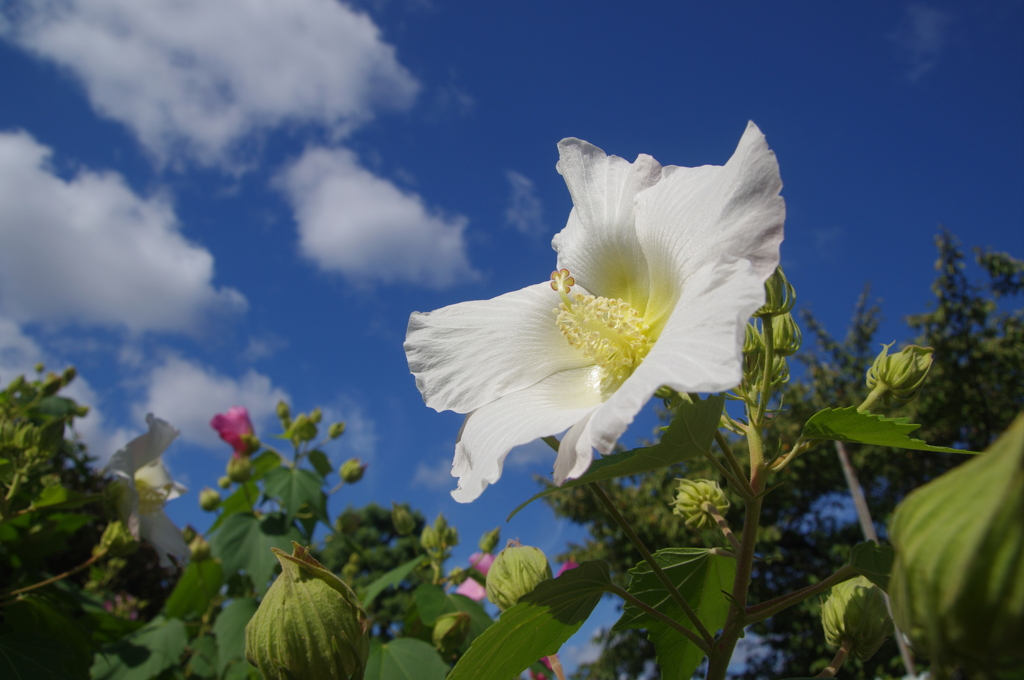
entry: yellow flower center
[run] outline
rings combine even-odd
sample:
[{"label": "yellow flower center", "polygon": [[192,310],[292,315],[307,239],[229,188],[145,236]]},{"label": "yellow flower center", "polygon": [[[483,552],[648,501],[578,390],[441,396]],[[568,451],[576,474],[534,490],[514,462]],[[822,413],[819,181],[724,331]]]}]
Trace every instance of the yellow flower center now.
[{"label": "yellow flower center", "polygon": [[139,510],[140,514],[149,514],[163,509],[166,502],[166,495],[158,489],[151,486],[144,480],[137,478],[135,480],[136,491],[139,497]]},{"label": "yellow flower center", "polygon": [[563,302],[555,309],[557,326],[570,345],[580,350],[586,358],[591,359],[601,370],[601,388],[604,393],[612,392],[625,381],[646,356],[653,344],[650,334],[650,327],[639,313],[625,301],[576,293],[570,295],[570,290],[575,282],[566,269],[551,273],[551,288],[558,292]]}]

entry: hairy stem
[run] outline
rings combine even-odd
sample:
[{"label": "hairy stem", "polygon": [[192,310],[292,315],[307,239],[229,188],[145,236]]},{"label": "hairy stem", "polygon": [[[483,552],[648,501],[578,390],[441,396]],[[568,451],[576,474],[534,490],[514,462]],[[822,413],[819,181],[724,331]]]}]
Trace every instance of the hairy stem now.
[{"label": "hairy stem", "polygon": [[853,641],[847,637],[843,642],[830,664],[815,677],[829,678],[834,677],[846,659],[852,647]]},{"label": "hairy stem", "polygon": [[767,619],[779,612],[808,598],[829,589],[835,585],[858,575],[858,570],[850,565],[845,565],[824,580],[796,591],[750,607],[746,608],[746,619],[748,624],[756,623]]},{"label": "hairy stem", "polygon": [[700,636],[665,614],[650,606],[643,602],[627,591],[619,586],[613,584],[608,591],[617,595],[634,606],[676,630],[682,634],[707,654],[709,650],[709,646]]},{"label": "hairy stem", "polygon": [[713,517],[727,539],[738,552],[740,548],[740,543],[733,533],[724,517],[715,505],[706,501],[703,504],[702,509]]},{"label": "hairy stem", "polygon": [[736,478],[743,482],[738,489],[741,493],[745,493],[750,496],[755,495],[747,482],[745,474],[729,445],[727,440],[720,430],[715,430],[715,440],[730,465]]},{"label": "hairy stem", "polygon": [[737,491],[744,499],[748,498],[747,487],[748,486],[742,476],[738,479],[716,458],[713,452],[709,450],[702,453],[723,476],[731,487]]},{"label": "hairy stem", "polygon": [[558,680],[566,680],[563,668],[559,658],[556,653],[547,657],[549,663]]},{"label": "hairy stem", "polygon": [[102,550],[83,563],[61,574],[57,575],[45,580],[4,594],[4,597],[15,596],[45,586],[63,579],[72,575],[90,566],[106,554],[107,550]]}]

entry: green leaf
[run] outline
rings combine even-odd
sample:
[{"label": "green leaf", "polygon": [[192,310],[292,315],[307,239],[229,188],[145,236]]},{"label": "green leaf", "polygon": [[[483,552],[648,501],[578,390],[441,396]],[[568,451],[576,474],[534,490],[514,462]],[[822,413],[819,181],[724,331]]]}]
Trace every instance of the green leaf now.
[{"label": "green leaf", "polygon": [[414,597],[419,618],[423,625],[431,628],[439,616],[450,612],[463,611],[470,614],[470,629],[467,639],[467,643],[472,641],[491,625],[493,621],[480,604],[462,595],[445,593],[441,587],[430,584],[421,584],[414,592]]},{"label": "green leaf", "polygon": [[365,588],[362,592],[361,602],[364,607],[368,608],[375,598],[388,587],[394,586],[400,583],[412,573],[427,557],[421,555],[406,563],[389,571]]},{"label": "green leaf", "polygon": [[851,551],[850,564],[857,569],[861,574],[883,590],[887,592],[890,575],[894,559],[894,551],[891,546],[878,544],[873,541],[867,541],[856,544]]},{"label": "green leaf", "polygon": [[566,481],[562,486],[552,486],[536,494],[513,510],[507,521],[532,502],[554,492],[592,482],[633,475],[670,466],[700,455],[709,450],[720,420],[725,401],[725,395],[711,395],[692,403],[683,402],[658,443],[650,447],[640,448],[604,457],[594,461],[586,473],[578,479]]},{"label": "green leaf", "polygon": [[387,643],[374,646],[371,651],[364,676],[364,680],[445,680],[450,667],[443,661],[433,646],[423,641],[412,638],[397,638]]},{"label": "green leaf", "polygon": [[253,473],[253,481],[263,478],[269,471],[282,465],[282,458],[277,452],[270,450],[266,450],[259,455],[252,459]]},{"label": "green leaf", "polygon": [[285,521],[281,514],[273,513],[258,520],[252,513],[238,513],[227,518],[219,531],[212,537],[211,544],[213,555],[221,560],[225,576],[237,571],[245,571],[250,577],[257,592],[262,593],[266,591],[270,579],[279,562],[270,549],[274,546],[291,554],[291,541],[300,541],[301,537],[296,529]]},{"label": "green leaf", "polygon": [[208,533],[215,531],[231,516],[238,513],[248,513],[252,511],[254,505],[260,494],[259,487],[251,480],[242,485],[219,505],[221,511]]},{"label": "green leaf", "polygon": [[56,485],[43,488],[39,495],[32,503],[32,508],[37,509],[44,508],[55,509],[73,508],[103,499],[101,494],[86,494],[69,490],[62,486]]},{"label": "green leaf", "polygon": [[311,471],[282,466],[269,470],[264,479],[266,495],[279,500],[289,522],[299,513],[303,505],[307,504],[317,518],[329,525],[326,509],[326,496],[321,487],[322,479]]},{"label": "green leaf", "polygon": [[477,680],[493,678],[514,678],[540,658],[556,653],[563,643],[579,629],[602,597],[612,586],[607,563],[600,561],[590,561],[566,572],[560,578],[543,581],[530,593],[522,597],[517,604],[505,611],[498,620],[478,637],[459,661],[447,680]]},{"label": "green leaf", "polygon": [[178,619],[166,619],[162,616],[158,616],[147,625],[135,633],[97,653],[91,671],[91,680],[149,680],[157,676],[166,669],[177,664],[188,642],[188,636],[183,622]]},{"label": "green leaf", "polygon": [[74,680],[75,676],[67,673],[62,666],[63,659],[73,654],[58,640],[36,634],[19,632],[0,636],[0,677],[12,680]]},{"label": "green leaf", "polygon": [[212,635],[206,635],[195,640],[190,644],[192,655],[188,662],[189,678],[210,678],[215,679],[219,677],[218,666],[218,649],[216,641]]},{"label": "green leaf", "polygon": [[202,562],[190,562],[166,602],[164,612],[168,618],[184,618],[194,615],[201,615],[205,613],[211,601],[217,594],[223,584],[223,568],[218,560],[209,559]]},{"label": "green leaf", "polygon": [[908,418],[887,418],[880,415],[857,411],[857,406],[844,408],[827,408],[815,414],[805,423],[801,437],[810,440],[831,440],[880,446],[936,452],[967,454],[976,453],[971,451],[930,445],[921,440],[908,437],[910,433],[920,428],[920,425],[910,423]]},{"label": "green leaf", "polygon": [[218,644],[218,674],[222,675],[227,667],[236,662],[249,665],[245,658],[245,628],[249,621],[258,609],[258,603],[253,598],[239,598],[230,603],[218,616],[213,626],[213,631],[216,636]]},{"label": "green leaf", "polygon": [[314,449],[308,453],[308,457],[311,464],[321,477],[325,477],[333,472],[333,468],[327,456],[322,451]]},{"label": "green leaf", "polygon": [[62,648],[68,655],[63,665],[63,669],[80,676],[87,674],[92,661],[95,648],[86,630],[80,625],[80,620],[63,607],[59,599],[45,597],[34,592],[19,597],[5,606],[3,610],[7,629],[14,631],[42,636],[51,640]]},{"label": "green leaf", "polygon": [[[670,548],[656,552],[654,557],[704,625],[712,634],[724,625],[730,605],[723,592],[731,591],[735,574],[735,559],[715,554],[705,549],[687,548]],[[622,616],[612,629],[645,628],[656,649],[662,678],[666,680],[689,680],[705,655],[702,650],[677,631],[627,602]],[[692,630],[693,626],[683,610],[675,602],[645,560],[630,571],[631,577],[628,591],[642,601]]]}]

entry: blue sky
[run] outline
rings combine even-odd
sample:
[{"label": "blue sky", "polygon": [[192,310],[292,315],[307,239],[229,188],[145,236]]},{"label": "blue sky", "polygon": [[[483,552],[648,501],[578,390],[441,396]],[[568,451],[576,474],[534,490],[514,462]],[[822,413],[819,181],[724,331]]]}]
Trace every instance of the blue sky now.
[{"label": "blue sky", "polygon": [[[838,334],[866,281],[883,301],[885,341],[907,338],[901,316],[922,310],[929,299],[937,224],[946,225],[965,242],[1024,255],[1024,6],[1020,0],[963,2],[761,3],[466,2],[441,0],[370,0],[352,5],[326,0],[224,0],[220,2],[104,0],[6,1],[0,4],[0,380],[42,361],[54,369],[73,362],[81,371],[75,394],[95,409],[80,432],[102,459],[142,429],[149,410],[182,429],[167,462],[195,491],[216,481],[229,452],[208,427],[209,417],[235,404],[249,407],[260,433],[274,434],[273,406],[282,397],[302,411],[319,405],[350,428],[331,454],[339,461],[356,454],[371,463],[364,481],[331,499],[333,512],[350,503],[409,501],[429,515],[442,511],[461,529],[466,550],[536,488],[532,474],[549,474],[552,456],[537,444],[512,453],[502,480],[469,507],[451,501],[448,468],[461,417],[425,408],[406,365],[402,345],[409,313],[500,294],[546,279],[555,262],[549,238],[564,226],[572,202],[555,168],[557,140],[574,135],[628,160],[646,152],[665,165],[723,164],[751,119],[759,125],[780,161],[788,216],[782,258],[799,297]],[[516,518],[503,532],[553,552],[580,531],[556,522],[540,504]],[[192,493],[167,506],[172,519],[205,524]],[[625,435],[628,444],[649,433],[649,417]]]}]

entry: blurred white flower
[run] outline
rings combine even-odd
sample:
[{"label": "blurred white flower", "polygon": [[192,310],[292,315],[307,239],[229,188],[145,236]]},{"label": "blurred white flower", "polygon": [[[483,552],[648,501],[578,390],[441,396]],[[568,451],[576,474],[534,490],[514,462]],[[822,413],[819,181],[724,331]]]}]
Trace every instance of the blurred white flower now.
[{"label": "blurred white flower", "polygon": [[557,170],[565,179],[574,204],[566,227],[552,240],[559,259],[551,280],[488,300],[459,303],[430,313],[412,313],[404,346],[411,370],[428,407],[468,414],[457,441],[452,475],[460,479],[453,498],[468,503],[500,477],[504,458],[513,447],[566,430],[554,466],[555,483],[581,476],[591,464],[593,447],[607,455],[639,411],[662,384],[682,392],[715,392],[740,383],[743,338],[747,319],[764,301],[763,283],[778,265],[785,210],[777,162],[759,129],[751,122],[726,166],[663,167],[647,154],[630,163],[575,138],[560,141]]},{"label": "blurred white flower", "polygon": [[133,440],[112,456],[107,468],[117,479],[114,483],[119,485],[118,507],[121,517],[135,538],[147,540],[156,549],[163,567],[171,566],[170,555],[183,564],[191,553],[180,530],[163,511],[166,501],[176,498],[188,490],[173,480],[161,460],[161,455],[180,432],[163,420],[148,414],[146,418],[149,431]]}]

